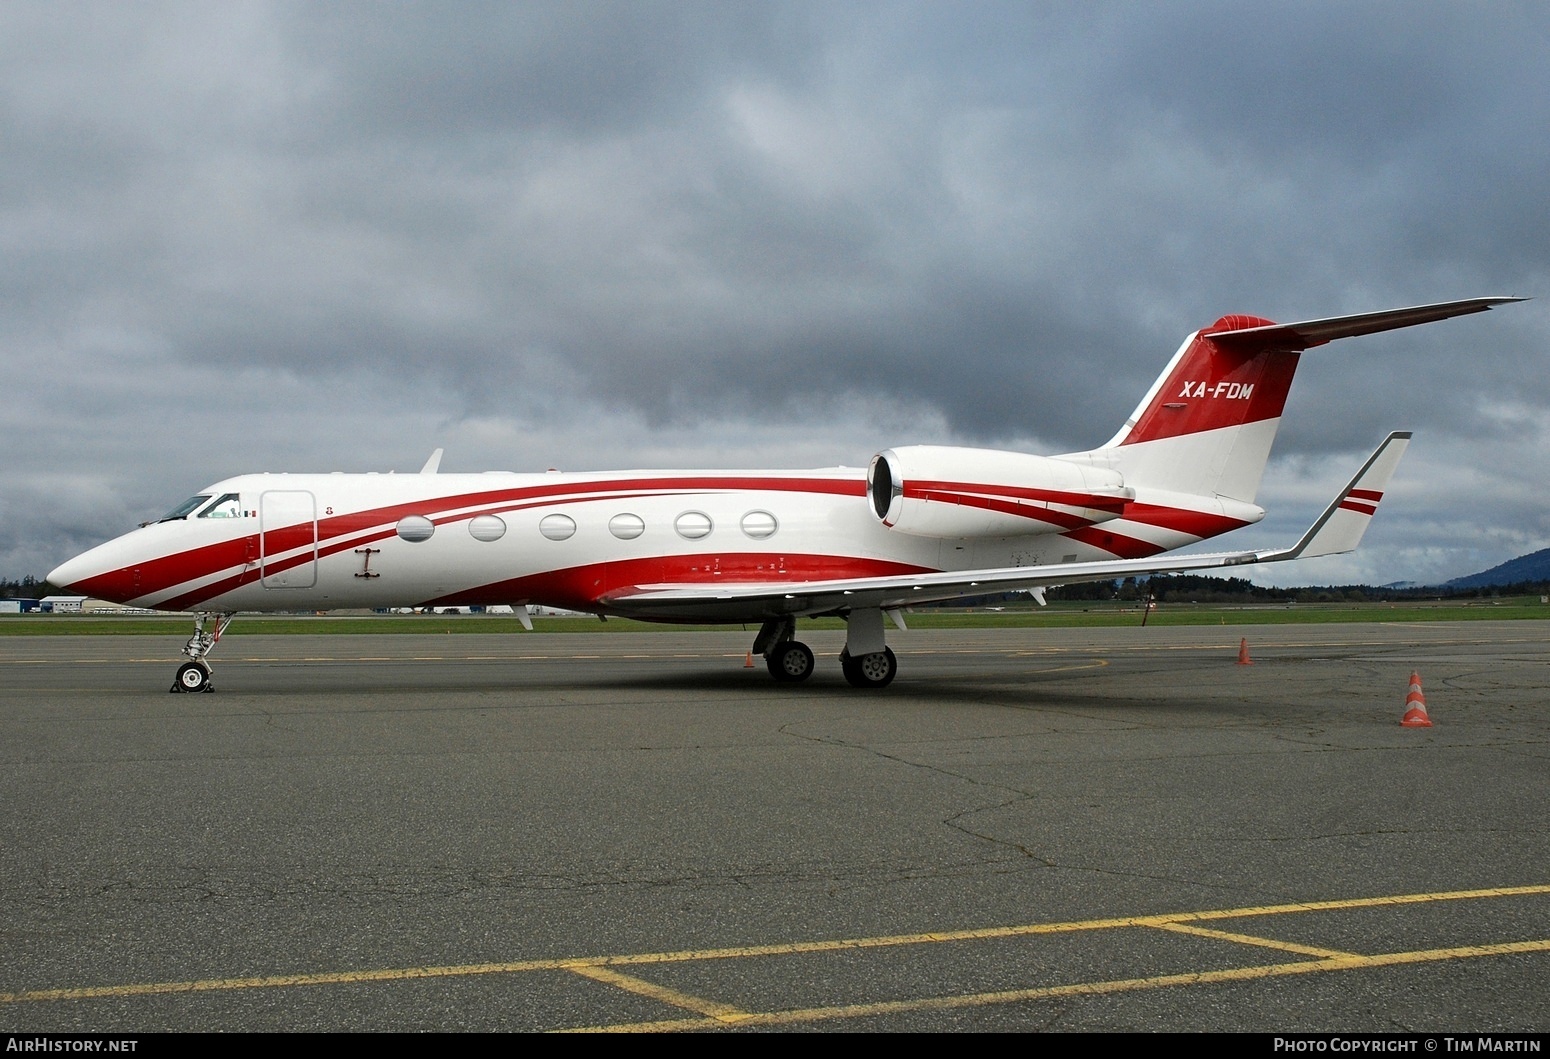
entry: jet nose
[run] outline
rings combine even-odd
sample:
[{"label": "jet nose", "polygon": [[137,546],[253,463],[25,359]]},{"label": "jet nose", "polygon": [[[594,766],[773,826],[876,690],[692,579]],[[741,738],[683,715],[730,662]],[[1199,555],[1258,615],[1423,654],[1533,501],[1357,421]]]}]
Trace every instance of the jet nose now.
[{"label": "jet nose", "polygon": [[69,559],[52,570],[46,577],[47,583],[57,588],[66,590],[73,589],[76,583],[90,576],[93,564],[85,562],[85,555]]},{"label": "jet nose", "polygon": [[72,593],[117,602],[127,602],[130,598],[139,594],[139,570],[116,542],[108,542],[79,555],[63,563],[50,572],[47,579],[50,584]]}]

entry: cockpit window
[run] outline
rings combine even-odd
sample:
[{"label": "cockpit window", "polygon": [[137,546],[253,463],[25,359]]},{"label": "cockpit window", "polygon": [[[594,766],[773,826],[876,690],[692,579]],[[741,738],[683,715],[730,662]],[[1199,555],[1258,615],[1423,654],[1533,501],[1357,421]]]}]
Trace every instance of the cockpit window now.
[{"label": "cockpit window", "polygon": [[199,513],[199,518],[236,518],[241,516],[242,512],[239,494],[229,493],[223,495]]},{"label": "cockpit window", "polygon": [[162,517],[158,522],[186,519],[192,513],[211,499],[209,494],[193,496]]}]

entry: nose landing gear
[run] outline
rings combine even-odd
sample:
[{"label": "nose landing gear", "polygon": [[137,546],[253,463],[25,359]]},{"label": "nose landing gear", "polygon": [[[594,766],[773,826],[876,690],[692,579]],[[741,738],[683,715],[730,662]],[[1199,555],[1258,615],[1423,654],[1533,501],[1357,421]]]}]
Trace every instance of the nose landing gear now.
[{"label": "nose landing gear", "polygon": [[210,681],[210,669],[204,662],[199,661],[184,663],[178,670],[170,692],[175,693],[190,693],[213,692],[214,688]]},{"label": "nose landing gear", "polygon": [[[195,619],[195,631],[181,652],[189,657],[190,661],[180,666],[169,693],[209,693],[215,690],[211,680],[211,669],[205,659],[221,637],[235,615],[230,613],[208,614],[199,612]],[[213,629],[207,632],[206,624],[211,618],[215,619]]]}]

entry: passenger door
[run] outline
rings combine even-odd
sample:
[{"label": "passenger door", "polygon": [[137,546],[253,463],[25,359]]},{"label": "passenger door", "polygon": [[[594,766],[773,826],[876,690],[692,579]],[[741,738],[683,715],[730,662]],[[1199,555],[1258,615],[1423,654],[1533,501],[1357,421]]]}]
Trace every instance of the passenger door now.
[{"label": "passenger door", "polygon": [[260,583],[267,588],[306,588],[317,584],[317,531],[315,498],[309,490],[270,490],[260,495]]}]

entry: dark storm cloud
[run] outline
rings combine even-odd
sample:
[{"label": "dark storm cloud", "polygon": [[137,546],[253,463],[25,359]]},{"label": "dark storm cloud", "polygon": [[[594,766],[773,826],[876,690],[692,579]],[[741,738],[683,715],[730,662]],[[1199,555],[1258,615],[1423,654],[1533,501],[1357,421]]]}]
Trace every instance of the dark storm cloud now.
[{"label": "dark storm cloud", "polygon": [[513,4],[503,2],[291,5],[282,32],[294,54],[317,73],[332,120],[319,127],[352,141],[364,134],[429,140],[442,146],[450,140],[546,131],[581,137],[629,130],[690,110],[727,80],[751,73],[766,79],[796,74],[817,55],[816,25],[802,14],[805,8],[686,2],[667,4],[600,2]]},{"label": "dark storm cloud", "polygon": [[[462,467],[631,462],[653,453],[697,463],[865,460],[874,448],[923,440],[1076,449],[1107,440],[1186,333],[1232,311],[1290,320],[1484,294],[1544,294],[1550,285],[1550,157],[1549,18],[1538,5],[1380,4],[426,4],[17,5],[0,8],[0,325],[15,465],[0,481],[0,573],[35,572],[105,526],[153,514],[198,483],[244,469],[415,466],[448,437],[465,442]],[[1292,396],[1278,454],[1312,497],[1390,426],[1431,435],[1437,460],[1525,466],[1546,455],[1547,313],[1543,303],[1310,351]],[[1474,510],[1520,527],[1503,550],[1550,531],[1506,486],[1469,495]],[[1433,565],[1455,525],[1438,519],[1434,541],[1403,546]],[[1295,485],[1287,491],[1297,519],[1311,503]],[[69,442],[35,425],[68,423]],[[72,499],[51,505],[49,481]]]}]

